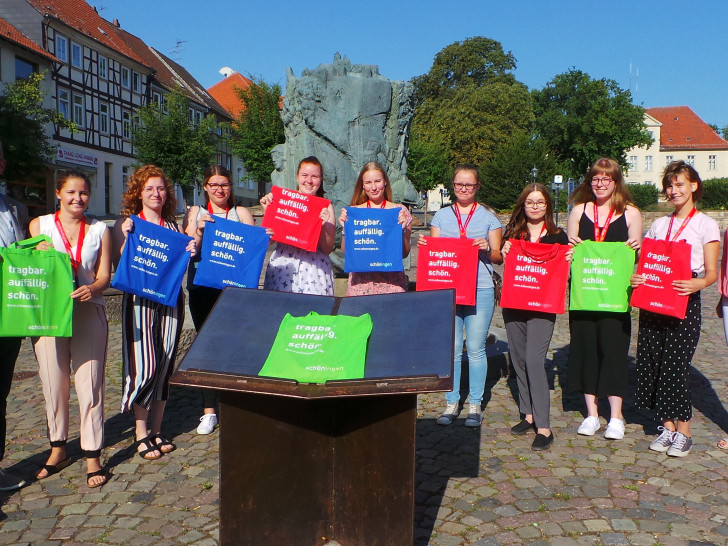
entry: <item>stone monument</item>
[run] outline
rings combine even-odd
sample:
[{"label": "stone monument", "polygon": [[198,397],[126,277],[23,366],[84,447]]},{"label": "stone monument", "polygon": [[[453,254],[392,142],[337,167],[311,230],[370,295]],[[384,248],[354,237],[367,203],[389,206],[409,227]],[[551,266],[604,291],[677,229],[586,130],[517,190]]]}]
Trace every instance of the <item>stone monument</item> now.
[{"label": "stone monument", "polygon": [[385,167],[392,186],[394,201],[420,205],[420,196],[406,176],[406,152],[410,124],[413,113],[413,86],[410,82],[392,81],[380,75],[376,65],[352,65],[347,56],[343,58],[337,53],[332,64],[321,65],[315,69],[305,69],[300,78],[296,78],[291,69],[287,69],[286,93],[281,114],[285,129],[286,143],[275,147],[271,154],[276,168],[271,177],[273,184],[287,188],[296,188],[295,171],[299,161],[305,157],[313,155],[318,156],[324,167],[324,186],[326,197],[333,202],[337,215],[341,207],[349,205],[356,179],[362,166],[369,161],[376,161]]}]

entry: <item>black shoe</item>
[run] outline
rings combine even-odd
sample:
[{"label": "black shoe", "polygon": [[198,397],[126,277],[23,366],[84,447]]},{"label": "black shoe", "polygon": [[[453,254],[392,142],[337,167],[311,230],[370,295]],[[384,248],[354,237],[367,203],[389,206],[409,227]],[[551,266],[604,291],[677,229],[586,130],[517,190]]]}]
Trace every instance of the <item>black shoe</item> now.
[{"label": "black shoe", "polygon": [[541,451],[546,450],[550,447],[554,440],[554,436],[553,432],[548,436],[541,434],[537,434],[532,444],[531,449],[534,451]]},{"label": "black shoe", "polygon": [[511,428],[511,433],[515,435],[523,435],[532,430],[534,431],[537,429],[533,423],[529,423],[525,418]]}]

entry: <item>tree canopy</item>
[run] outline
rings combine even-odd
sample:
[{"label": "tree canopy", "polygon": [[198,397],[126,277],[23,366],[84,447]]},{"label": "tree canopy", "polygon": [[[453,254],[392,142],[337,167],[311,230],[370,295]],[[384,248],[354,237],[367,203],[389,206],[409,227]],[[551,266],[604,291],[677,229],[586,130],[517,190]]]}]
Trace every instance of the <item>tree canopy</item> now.
[{"label": "tree canopy", "polygon": [[243,159],[246,170],[252,179],[260,183],[270,181],[270,177],[275,167],[271,158],[271,150],[278,144],[285,142],[283,123],[280,114],[281,89],[279,85],[271,85],[260,78],[250,77],[252,83],[248,88],[236,88],[235,90],[243,106],[241,113],[233,122],[231,136],[231,147],[236,154]]},{"label": "tree canopy", "polygon": [[428,73],[413,80],[415,86],[416,108],[411,131],[414,142],[433,143],[441,142],[450,153],[450,165],[454,166],[460,163],[483,163],[492,156],[496,148],[507,142],[512,135],[529,131],[533,123],[531,98],[526,86],[517,81],[511,72],[515,67],[516,60],[510,52],[504,52],[499,42],[483,37],[474,37],[448,46],[436,55],[432,67]]},{"label": "tree canopy", "polygon": [[566,173],[566,166],[560,163],[549,150],[546,143],[542,139],[534,138],[529,133],[522,133],[513,136],[511,140],[497,149],[492,158],[481,167],[482,186],[478,193],[478,200],[500,210],[510,210],[521,192],[528,184],[533,182],[531,171],[534,166],[538,169],[537,181],[550,188],[554,175]]},{"label": "tree canopy", "polygon": [[407,175],[417,191],[421,192],[434,189],[438,184],[447,182],[450,173],[449,152],[441,141],[436,140],[428,142],[415,139],[410,139]]},{"label": "tree canopy", "polygon": [[42,88],[43,74],[33,73],[28,78],[9,83],[0,94],[0,140],[2,141],[5,155],[9,159],[4,175],[9,180],[18,181],[42,169],[46,163],[52,160],[56,150],[50,138],[44,131],[45,124],[52,124],[58,128],[74,129],[75,125],[53,109],[43,108],[43,98],[46,93]]},{"label": "tree canopy", "polygon": [[142,107],[137,110],[142,124],[133,128],[133,140],[138,164],[154,164],[163,169],[173,182],[179,184],[184,190],[189,190],[201,181],[203,170],[214,161],[217,149],[217,122],[214,115],[207,115],[198,123],[189,119],[190,100],[179,90],[174,90],[167,95],[164,106],[154,103]]},{"label": "tree canopy", "polygon": [[565,174],[577,176],[586,172],[593,161],[604,156],[613,158],[622,164],[626,162],[626,151],[632,147],[648,145],[653,141],[644,124],[644,109],[640,106],[632,104],[631,92],[620,88],[615,81],[608,79],[593,80],[588,74],[576,69],[571,69],[565,73],[558,75],[542,89],[532,91],[536,124],[536,134],[544,139],[559,161],[572,167]]}]

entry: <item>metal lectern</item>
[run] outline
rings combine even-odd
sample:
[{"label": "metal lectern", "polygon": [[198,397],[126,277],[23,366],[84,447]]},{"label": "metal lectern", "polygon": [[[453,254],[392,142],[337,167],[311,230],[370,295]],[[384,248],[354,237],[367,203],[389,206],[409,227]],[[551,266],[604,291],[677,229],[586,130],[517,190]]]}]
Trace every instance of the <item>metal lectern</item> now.
[{"label": "metal lectern", "polygon": [[[233,288],[226,288],[172,379],[172,384],[220,390],[220,544],[278,544],[311,546],[335,540],[343,545],[413,544],[415,437],[417,393],[451,391],[454,335],[454,290],[338,298]],[[300,317],[312,311],[322,314],[372,315],[373,329],[368,343],[365,378],[314,384],[258,376],[285,312]]]}]

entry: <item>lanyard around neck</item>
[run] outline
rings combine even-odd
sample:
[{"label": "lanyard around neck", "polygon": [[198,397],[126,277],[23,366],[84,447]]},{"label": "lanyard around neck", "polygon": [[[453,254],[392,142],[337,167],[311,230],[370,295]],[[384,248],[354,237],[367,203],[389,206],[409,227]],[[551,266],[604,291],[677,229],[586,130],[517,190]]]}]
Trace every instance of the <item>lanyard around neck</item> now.
[{"label": "lanyard around neck", "polygon": [[[147,221],[148,221],[145,216],[143,211],[140,211],[139,216],[142,220]],[[160,217],[159,224],[160,226],[164,226],[164,219]]]},{"label": "lanyard around neck", "polygon": [[[213,210],[212,207],[211,202],[208,201],[207,208],[208,212],[210,216],[214,216]],[[228,219],[229,208],[226,204],[225,213],[225,219]]]},{"label": "lanyard around neck", "polygon": [[[384,209],[386,208],[386,204],[387,202],[385,198],[379,208]],[[367,208],[372,208],[371,205],[371,201],[369,200],[367,200]]]},{"label": "lanyard around neck", "polygon": [[[696,213],[696,209],[694,206],[691,211],[683,221],[680,227],[671,240],[676,241],[689,222]],[[670,218],[670,221],[665,240],[670,242],[670,234],[672,230],[675,214],[673,213]]]},{"label": "lanyard around neck", "polygon": [[465,238],[466,234],[467,228],[472,218],[478,203],[473,203],[473,204],[464,223],[462,221],[462,217],[457,202],[453,207],[453,208],[458,224],[460,235],[461,238]]},{"label": "lanyard around neck", "polygon": [[55,214],[55,224],[60,234],[66,253],[69,255],[72,268],[75,274],[77,272],[81,262],[81,256],[84,238],[85,236],[85,217],[81,222],[79,229],[78,238],[77,240],[75,258],[73,255],[69,239],[61,222],[59,216],[59,210]]},{"label": "lanyard around neck", "polygon": [[605,222],[605,224],[601,229],[599,226],[598,211],[598,207],[596,203],[594,203],[594,240],[597,242],[602,242],[605,240],[610,224],[610,222],[614,212],[614,207],[610,208],[610,210]]}]

